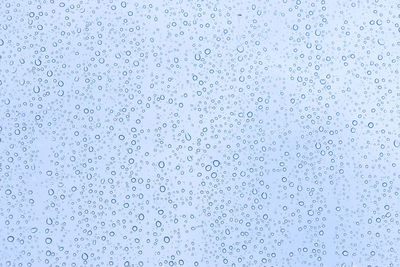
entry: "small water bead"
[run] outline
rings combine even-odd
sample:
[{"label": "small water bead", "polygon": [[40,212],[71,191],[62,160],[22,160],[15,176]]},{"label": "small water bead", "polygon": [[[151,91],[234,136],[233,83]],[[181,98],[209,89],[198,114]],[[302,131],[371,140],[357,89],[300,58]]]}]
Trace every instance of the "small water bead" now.
[{"label": "small water bead", "polygon": [[394,140],[393,143],[394,147],[398,148],[399,146],[400,148],[400,140]]}]

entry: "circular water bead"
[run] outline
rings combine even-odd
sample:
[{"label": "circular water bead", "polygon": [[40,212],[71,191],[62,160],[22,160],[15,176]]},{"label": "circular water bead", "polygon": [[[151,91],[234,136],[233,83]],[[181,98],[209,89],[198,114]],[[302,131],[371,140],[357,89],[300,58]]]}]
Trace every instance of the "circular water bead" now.
[{"label": "circular water bead", "polygon": [[374,123],[373,122],[369,122],[368,125],[369,128],[373,128],[374,127]]},{"label": "circular water bead", "polygon": [[237,51],[240,53],[244,52],[244,47],[241,45],[237,47]]},{"label": "circular water bead", "polygon": [[82,259],[86,261],[88,258],[88,254],[87,253],[83,253],[81,257],[82,257]]},{"label": "circular water bead", "polygon": [[393,143],[394,147],[398,148],[399,146],[400,148],[400,141],[398,140],[394,140]]}]

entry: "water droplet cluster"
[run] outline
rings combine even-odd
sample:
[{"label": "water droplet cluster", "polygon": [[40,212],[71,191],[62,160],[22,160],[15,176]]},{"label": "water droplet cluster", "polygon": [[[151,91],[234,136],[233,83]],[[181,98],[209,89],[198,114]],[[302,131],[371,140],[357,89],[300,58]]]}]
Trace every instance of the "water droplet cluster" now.
[{"label": "water droplet cluster", "polygon": [[8,1],[0,2],[0,266],[399,266],[400,210],[400,85],[399,72],[400,50],[400,6],[393,1],[374,0],[364,1],[288,0],[224,1],[54,1]]}]

